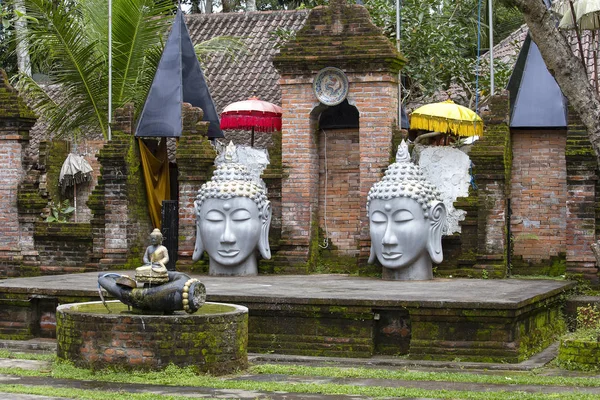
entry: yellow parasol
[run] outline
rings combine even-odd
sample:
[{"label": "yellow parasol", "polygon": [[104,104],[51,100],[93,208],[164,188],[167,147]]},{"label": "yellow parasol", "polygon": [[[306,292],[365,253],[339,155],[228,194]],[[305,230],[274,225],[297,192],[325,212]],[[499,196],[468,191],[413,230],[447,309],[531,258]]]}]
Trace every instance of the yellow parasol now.
[{"label": "yellow parasol", "polygon": [[473,111],[463,106],[456,104],[451,100],[447,100],[443,102],[427,104],[418,108],[412,112],[410,122],[410,128],[447,133],[452,133],[459,136],[483,136],[483,120]]}]

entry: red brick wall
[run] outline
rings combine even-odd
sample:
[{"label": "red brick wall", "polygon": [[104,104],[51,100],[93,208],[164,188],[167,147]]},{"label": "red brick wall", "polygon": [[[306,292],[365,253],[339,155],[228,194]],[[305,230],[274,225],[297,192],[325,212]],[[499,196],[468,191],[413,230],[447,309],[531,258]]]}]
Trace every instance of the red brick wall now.
[{"label": "red brick wall", "polygon": [[2,171],[0,182],[0,217],[1,226],[0,235],[0,250],[7,251],[19,251],[20,234],[17,205],[17,196],[18,186],[22,179],[24,174],[22,162],[22,151],[21,136],[4,132],[0,132],[0,171]]},{"label": "red brick wall", "polygon": [[311,235],[311,223],[317,215],[318,172],[318,159],[316,138],[314,132],[316,125],[316,115],[312,120],[310,116],[312,109],[319,104],[312,91],[312,80],[308,78],[282,78],[280,82],[282,93],[282,107],[284,111],[282,118],[282,165],[284,173],[281,192],[282,202],[281,208],[282,222],[281,243],[283,247],[288,246],[286,258],[291,264],[301,263],[307,261]]},{"label": "red brick wall", "polygon": [[355,129],[346,130],[342,129],[319,131],[319,226],[336,249],[339,254],[350,256],[358,255],[358,247],[360,236],[360,222],[362,215],[359,187],[360,180],[359,159],[359,132]]},{"label": "red brick wall", "polygon": [[512,130],[512,141],[513,161],[511,183],[511,200],[512,210],[511,227],[514,238],[513,253],[518,256],[523,256],[524,261],[538,261],[545,260],[566,252],[567,216],[567,176],[565,155],[566,141],[566,132],[562,130]]},{"label": "red brick wall", "polygon": [[[283,76],[280,80],[282,92],[282,106],[284,110],[282,125],[282,160],[284,175],[282,183],[282,255],[288,263],[294,264],[306,262],[309,257],[310,246],[316,232],[312,223],[320,220],[324,213],[323,202],[319,200],[319,152],[321,147],[316,133],[318,117],[324,106],[319,103],[312,90],[312,77]],[[347,73],[349,84],[348,102],[359,110],[359,123],[358,142],[352,145],[352,156],[359,164],[359,176],[357,189],[348,188],[346,205],[352,204],[352,209],[342,209],[347,213],[356,213],[361,223],[345,229],[353,231],[346,233],[345,243],[358,239],[361,259],[367,260],[370,246],[366,208],[366,197],[370,188],[382,175],[389,163],[391,147],[392,127],[395,122],[397,111],[397,78],[394,74],[384,73],[371,74]]]}]

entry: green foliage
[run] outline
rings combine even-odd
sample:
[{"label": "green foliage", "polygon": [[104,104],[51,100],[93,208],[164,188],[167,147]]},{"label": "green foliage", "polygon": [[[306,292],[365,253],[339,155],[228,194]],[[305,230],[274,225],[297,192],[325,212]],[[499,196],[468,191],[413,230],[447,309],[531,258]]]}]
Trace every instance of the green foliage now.
[{"label": "green foliage", "polygon": [[[78,131],[83,127],[107,135],[108,85],[108,12],[105,0],[90,0],[83,2],[73,2],[69,0],[25,0],[29,16],[34,17],[37,22],[28,24],[27,35],[33,69],[48,76],[50,83],[61,85],[64,95],[59,98],[50,99],[36,81],[21,73],[16,84],[18,89],[32,100],[34,109],[49,121],[49,128],[52,132],[70,134]],[[173,4],[166,0],[115,0],[113,4],[112,30],[113,66],[112,70],[113,108],[119,107],[128,102],[140,103],[147,93],[147,89],[140,84],[147,81],[146,75],[154,73],[155,67],[146,61],[145,53],[151,49],[162,46],[162,39],[172,19]]]},{"label": "green foliage", "polygon": [[[405,87],[404,101],[427,99],[437,92],[449,91],[452,87],[461,89],[462,93],[452,90],[453,100],[470,107],[474,102],[476,93],[477,49],[477,34],[478,30],[477,13],[478,0],[451,1],[447,0],[403,0],[401,12],[401,32],[400,47],[408,62],[403,71],[405,78],[403,83]],[[365,5],[369,10],[376,25],[382,27],[391,40],[395,40],[396,36],[395,3],[384,0],[366,0]],[[495,87],[501,88],[505,86],[511,73],[511,66],[495,59]],[[479,84],[480,96],[490,94],[485,92],[489,87],[490,81],[489,67],[483,65],[488,62],[482,59],[479,68]],[[480,30],[484,33],[488,29],[483,22]]]},{"label": "green foliage", "polygon": [[[61,96],[50,98],[42,86],[27,75],[21,73],[15,80],[15,86],[26,96],[36,113],[46,119],[49,131],[58,135],[75,135],[83,132],[102,133],[107,138],[108,126],[108,10],[105,0],[88,0],[84,2],[74,2],[70,0],[23,0],[27,7],[28,16],[32,18],[26,30],[33,70],[47,76],[49,83],[61,85]],[[129,103],[136,105],[136,116],[141,111],[154,76],[164,45],[164,40],[171,25],[176,4],[169,0],[112,0],[112,110]],[[239,39],[224,37],[210,40],[205,48],[201,43],[195,47],[199,56],[211,52],[237,54],[245,47]]]},{"label": "green foliage", "polygon": [[15,44],[11,37],[14,33],[12,29],[13,24],[18,17],[15,14],[11,5],[4,2],[0,2],[0,17],[1,21],[0,30],[0,68],[4,69],[7,73],[10,76],[17,72],[17,61],[15,49]]},{"label": "green foliage", "polygon": [[577,314],[576,318],[577,324],[577,329],[574,338],[581,340],[600,341],[600,310],[598,310],[597,306],[588,304],[587,306],[579,307],[577,309]]},{"label": "green foliage", "polygon": [[50,206],[50,211],[46,218],[45,222],[56,222],[63,223],[68,222],[75,210],[75,208],[70,205],[70,201],[67,199],[62,202],[63,203],[58,202],[58,203],[51,202],[49,206]]}]

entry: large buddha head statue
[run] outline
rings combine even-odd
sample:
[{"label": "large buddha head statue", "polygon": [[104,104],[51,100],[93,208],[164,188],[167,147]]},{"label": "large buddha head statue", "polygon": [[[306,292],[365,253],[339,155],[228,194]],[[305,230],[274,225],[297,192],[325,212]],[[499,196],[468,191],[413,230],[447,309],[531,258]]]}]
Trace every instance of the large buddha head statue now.
[{"label": "large buddha head statue", "polygon": [[271,219],[271,209],[264,186],[249,171],[246,166],[239,163],[235,155],[235,148],[230,145],[217,167],[211,180],[202,185],[194,202],[197,221],[196,242],[192,258],[196,262],[206,249],[209,257],[209,275],[233,275],[240,276],[257,274],[257,261],[255,252],[257,248],[263,258],[270,259],[271,255],[268,239],[268,235]]},{"label": "large buddha head statue", "polygon": [[399,146],[396,162],[390,165],[381,181],[375,183],[368,193],[367,208],[370,227],[371,247],[369,263],[374,263],[376,259],[383,267],[383,278],[391,280],[425,280],[433,278],[432,262],[439,263],[443,260],[441,239],[446,217],[446,209],[436,188],[425,179],[419,167],[411,162],[408,152],[408,147],[404,141]]}]

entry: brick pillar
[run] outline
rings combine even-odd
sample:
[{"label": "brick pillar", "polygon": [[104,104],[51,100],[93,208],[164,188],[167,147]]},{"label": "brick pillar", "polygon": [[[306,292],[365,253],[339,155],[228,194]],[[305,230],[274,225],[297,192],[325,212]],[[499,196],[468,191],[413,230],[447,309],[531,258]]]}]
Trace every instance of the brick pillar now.
[{"label": "brick pillar", "polygon": [[208,128],[208,122],[201,121],[203,116],[202,110],[187,103],[183,104],[183,131],[177,148],[176,157],[178,168],[179,202],[179,246],[177,266],[177,270],[189,268],[192,263],[191,257],[193,253],[196,233],[196,218],[194,208],[194,201],[200,186],[211,178],[216,154],[206,135]]},{"label": "brick pillar", "polygon": [[281,272],[288,272],[307,273],[306,264],[309,259],[309,253],[311,241],[316,234],[317,226],[318,183],[319,169],[315,122],[310,119],[311,111],[319,104],[316,100],[312,91],[312,83],[310,79],[299,80],[293,77],[283,77],[280,81],[282,93],[282,107],[285,111],[282,122],[282,167],[284,172],[282,180],[281,201],[282,228],[281,233],[281,250],[276,256],[276,263]]},{"label": "brick pillar", "polygon": [[[20,97],[15,89],[10,86],[5,72],[0,68],[0,168],[2,172],[0,180],[0,277],[21,275],[20,269],[23,258],[22,250],[33,251],[33,240],[32,215],[28,213],[20,215],[18,211],[19,186],[24,177],[24,161],[25,148],[29,142],[29,132],[37,118]],[[31,198],[34,203],[33,212],[38,211],[38,195]],[[26,200],[27,191],[21,191],[21,204]],[[25,226],[25,230],[21,231],[20,226],[21,221]]]},{"label": "brick pillar", "polygon": [[492,97],[490,101],[490,110],[483,117],[486,128],[484,136],[475,143],[469,155],[473,164],[473,172],[477,190],[473,192],[477,197],[477,259],[474,266],[476,274],[484,269],[488,271],[490,277],[504,277],[506,273],[506,201],[508,189],[507,182],[510,177],[511,156],[510,139],[510,133],[508,125],[509,105],[508,94],[505,90],[503,94]]},{"label": "brick pillar", "polygon": [[[368,12],[363,6],[347,4],[345,0],[332,0],[328,6],[311,9],[304,26],[293,40],[288,41],[274,59],[274,64],[281,76],[282,106],[284,110],[282,125],[282,157],[283,175],[281,193],[281,205],[282,221],[280,249],[274,257],[275,268],[282,272],[304,273],[313,271],[319,262],[319,221],[325,212],[324,206],[319,200],[319,159],[319,145],[318,118],[327,106],[320,104],[313,91],[313,81],[317,73],[324,67],[337,67],[345,73],[349,81],[348,102],[357,108],[360,116],[358,155],[360,167],[358,193],[348,192],[349,199],[336,212],[348,212],[349,218],[356,219],[349,224],[355,232],[343,232],[347,238],[357,237],[356,253],[347,247],[338,261],[348,263],[348,254],[359,254],[349,269],[354,270],[357,264],[366,262],[370,246],[365,206],[368,190],[381,176],[390,159],[392,131],[396,119],[398,99],[397,74],[405,61],[391,43],[371,21]],[[358,205],[353,208],[357,197]]]},{"label": "brick pillar", "polygon": [[391,149],[393,128],[397,121],[398,99],[397,75],[387,74],[372,74],[362,77],[356,76],[357,83],[353,85],[352,98],[360,113],[360,129],[359,133],[360,151],[360,249],[359,262],[361,266],[366,267],[370,251],[370,244],[369,223],[366,212],[366,204],[368,192],[375,182],[381,179],[390,162],[390,155],[398,149]]},{"label": "brick pillar", "polygon": [[[112,138],[98,153],[97,157],[102,166],[102,175],[98,182],[104,190],[103,196],[104,220],[104,242],[94,241],[95,245],[101,245],[102,257],[100,264],[102,269],[112,266],[125,264],[130,246],[128,239],[128,199],[127,176],[129,172],[127,166],[126,158],[132,144],[132,137],[120,131],[112,131]],[[139,193],[143,193],[143,187]]]},{"label": "brick pillar", "polygon": [[[282,137],[281,132],[272,132],[272,145],[269,149],[269,157],[270,163],[263,172],[262,177],[267,187],[267,195],[272,207],[272,215],[269,236],[270,247],[272,254],[276,254],[280,250],[281,229],[282,225],[281,202],[282,181],[283,175],[282,169],[281,140]],[[259,273],[272,273],[276,272],[274,268],[274,257],[269,260],[259,259]]]},{"label": "brick pillar", "polygon": [[598,182],[598,167],[596,155],[588,139],[587,132],[573,110],[569,110],[569,121],[566,154],[567,180],[566,245],[566,252],[567,274],[582,276],[596,286],[599,282],[598,271],[595,258],[590,246],[595,240],[598,227],[596,223],[597,204],[600,196],[596,190]]},{"label": "brick pillar", "polygon": [[[548,129],[549,130],[513,129],[512,134],[513,159],[511,181],[511,206],[512,210],[511,231],[514,238],[513,243],[512,274],[546,274],[559,275],[564,274],[564,262],[567,232],[566,204],[567,190],[567,170],[565,162],[566,130]],[[563,269],[555,268],[551,271],[551,266],[563,264]]]},{"label": "brick pillar", "polygon": [[98,261],[100,269],[106,269],[114,266],[131,268],[140,267],[144,249],[148,244],[148,236],[152,229],[148,211],[137,143],[132,133],[133,125],[133,105],[129,104],[115,111],[112,138],[97,152],[97,158],[101,166],[101,175],[95,188],[87,203],[93,214],[91,222],[93,247],[92,264]]}]

